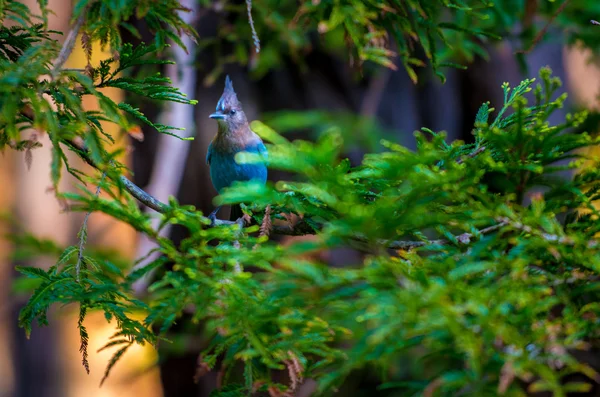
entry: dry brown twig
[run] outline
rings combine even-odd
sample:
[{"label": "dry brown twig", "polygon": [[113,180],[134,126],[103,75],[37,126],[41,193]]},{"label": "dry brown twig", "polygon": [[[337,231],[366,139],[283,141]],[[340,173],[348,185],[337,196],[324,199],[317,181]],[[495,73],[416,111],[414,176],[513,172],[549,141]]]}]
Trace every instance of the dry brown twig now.
[{"label": "dry brown twig", "polygon": [[271,219],[271,209],[268,205],[265,209],[265,215],[264,215],[262,223],[260,227],[259,236],[266,236],[268,237],[271,233],[272,227],[273,227]]}]

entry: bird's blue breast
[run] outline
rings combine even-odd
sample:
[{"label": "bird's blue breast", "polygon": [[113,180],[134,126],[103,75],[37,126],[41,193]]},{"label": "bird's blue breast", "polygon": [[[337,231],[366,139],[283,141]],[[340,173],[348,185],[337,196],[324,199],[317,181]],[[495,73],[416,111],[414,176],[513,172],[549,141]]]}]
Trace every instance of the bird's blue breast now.
[{"label": "bird's blue breast", "polygon": [[[238,164],[234,158],[236,153],[216,151],[211,147],[208,154],[210,165],[210,173],[211,179],[216,190],[220,192],[223,188],[231,186],[234,181],[246,181],[255,180],[265,184],[267,177],[267,168],[264,163],[244,164]],[[254,153],[258,153],[266,155],[266,149],[261,141],[258,145],[245,148],[243,151]]]}]

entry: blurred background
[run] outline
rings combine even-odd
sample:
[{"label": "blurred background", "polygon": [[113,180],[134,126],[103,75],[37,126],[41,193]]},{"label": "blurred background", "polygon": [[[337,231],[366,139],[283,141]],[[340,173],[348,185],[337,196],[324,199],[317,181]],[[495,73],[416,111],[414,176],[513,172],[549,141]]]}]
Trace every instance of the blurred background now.
[{"label": "blurred background", "polygon": [[[273,114],[282,111],[318,110],[375,119],[387,137],[410,147],[415,145],[413,132],[425,126],[435,131],[446,130],[449,139],[470,140],[475,113],[483,101],[491,101],[493,107],[502,103],[501,83],[508,81],[514,86],[525,77],[535,77],[539,68],[548,64],[563,81],[569,96],[568,106],[560,117],[573,108],[597,108],[600,71],[585,51],[575,48],[567,49],[561,32],[549,30],[550,39],[540,42],[527,57],[526,68],[518,64],[514,53],[518,48],[507,41],[488,46],[489,60],[478,58],[465,70],[446,70],[447,81],[444,85],[426,69],[419,74],[419,83],[414,85],[401,65],[396,71],[370,65],[367,73],[357,72],[344,55],[316,44],[304,55],[302,66],[281,54],[277,67],[259,75],[250,73],[252,58],[245,67],[230,59],[226,60],[203,44],[216,36],[228,23],[216,4],[201,6],[190,0],[181,2],[193,11],[185,17],[198,29],[201,40],[199,45],[189,42],[189,54],[174,48],[169,56],[180,65],[163,70],[190,97],[199,100],[196,107],[152,108],[153,104],[142,104],[148,114],[169,120],[169,124],[183,127],[196,139],[192,142],[182,141],[144,129],[132,138],[125,136],[116,143],[122,146],[136,183],[163,200],[175,194],[182,204],[192,204],[206,213],[213,209],[212,199],[215,195],[205,162],[206,149],[216,130],[216,123],[208,118],[221,95],[225,73],[229,73],[249,119],[272,120],[276,127],[285,128],[285,124]],[[216,383],[218,374],[204,377],[195,385],[193,378],[202,340],[183,321],[179,329],[181,336],[168,350],[157,352],[150,346],[131,348],[104,385],[98,387],[111,352],[94,353],[115,330],[100,314],[92,314],[85,320],[90,336],[90,375],[86,374],[80,363],[77,314],[68,307],[55,310],[50,317],[50,326],[34,329],[30,340],[17,325],[18,312],[28,297],[13,286],[15,265],[49,267],[53,261],[42,258],[32,261],[14,254],[12,240],[4,236],[26,232],[64,246],[75,243],[85,214],[67,212],[52,194],[49,170],[50,153],[47,145],[35,151],[29,170],[23,153],[8,151],[0,156],[0,210],[14,215],[15,223],[0,223],[0,397],[101,396],[207,396]],[[95,212],[89,219],[89,245],[111,249],[132,261],[151,249],[151,243],[139,238],[133,230]],[[347,155],[355,165],[365,152],[380,150],[377,135],[369,136],[369,128],[361,129],[349,122],[345,135]],[[69,26],[71,5],[62,0],[49,0],[49,8],[56,12],[49,16],[50,29],[67,33]],[[356,253],[348,250],[323,253],[323,259],[333,266],[349,262]],[[83,68],[86,63],[84,53],[78,45],[66,67]],[[288,131],[294,137],[315,138],[313,130]],[[94,62],[110,56],[95,47]],[[62,190],[72,189],[73,180],[62,178]],[[359,376],[351,380],[362,387],[369,381]],[[298,395],[310,395],[311,384],[299,390]],[[106,94],[118,99],[122,92],[107,90]],[[171,238],[179,239],[178,230],[171,230]],[[37,1],[23,1],[35,9]],[[85,105],[92,110],[97,105],[91,101]],[[277,180],[279,174],[273,173],[269,178]],[[251,53],[250,57],[270,55]]]}]

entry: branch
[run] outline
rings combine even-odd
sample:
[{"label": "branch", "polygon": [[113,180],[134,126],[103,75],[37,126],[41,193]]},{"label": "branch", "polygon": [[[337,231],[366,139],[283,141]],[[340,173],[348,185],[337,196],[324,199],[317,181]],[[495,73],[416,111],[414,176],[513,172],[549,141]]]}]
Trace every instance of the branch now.
[{"label": "branch", "polygon": [[[517,221],[512,221],[507,217],[502,217],[497,219],[498,221],[507,225],[509,225],[515,229],[522,231],[522,232],[535,235],[549,242],[554,242],[563,245],[572,246],[576,244],[576,241],[572,238],[568,236],[561,236],[540,231],[522,223]],[[591,239],[586,243],[587,248],[595,248],[598,244],[598,240]]]},{"label": "branch", "polygon": [[79,32],[85,21],[86,14],[87,10],[91,3],[87,3],[89,4],[83,9],[73,25],[66,38],[64,42],[60,52],[58,56],[55,60],[53,64],[52,77],[55,78],[61,70],[64,64],[72,52]]},{"label": "branch", "polygon": [[[473,158],[477,156],[479,154],[486,150],[486,146],[480,146],[475,150],[467,155],[467,158]],[[462,164],[464,161],[464,157],[462,157],[456,160],[457,165],[458,164]]]},{"label": "branch", "polygon": [[[127,178],[121,175],[119,180],[130,194],[144,205],[160,213],[165,213],[170,210],[170,206],[161,202],[153,196],[147,193]],[[86,163],[100,171],[103,171],[100,166],[95,163],[89,155],[86,149],[71,140],[62,140],[62,142],[71,147]]]},{"label": "branch", "polygon": [[171,207],[161,202],[153,196],[147,193],[124,176],[120,176],[119,179],[129,193],[133,196],[139,201],[148,207],[160,213],[166,213]]},{"label": "branch", "polygon": [[[397,241],[380,239],[376,242],[390,249],[401,250],[409,250],[427,246],[444,245],[449,245],[453,243],[452,240],[444,239],[421,241]],[[461,244],[466,245],[470,243],[472,238],[478,235],[487,235],[507,225],[509,221],[502,221],[497,224],[485,228],[480,230],[475,234],[469,233],[464,233],[455,237],[456,241]],[[363,237],[355,237],[354,239],[358,241],[367,242],[368,240]]]}]

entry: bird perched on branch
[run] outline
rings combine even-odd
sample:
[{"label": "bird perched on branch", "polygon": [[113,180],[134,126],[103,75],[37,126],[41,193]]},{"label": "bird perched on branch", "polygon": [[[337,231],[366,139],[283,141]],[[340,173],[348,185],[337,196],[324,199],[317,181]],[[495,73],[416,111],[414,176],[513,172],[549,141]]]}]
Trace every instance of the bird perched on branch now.
[{"label": "bird perched on branch", "polygon": [[[246,181],[255,180],[265,184],[267,177],[267,169],[265,163],[238,164],[235,159],[235,155],[240,152],[258,153],[266,158],[267,150],[260,137],[251,130],[244,112],[235,92],[230,77],[226,76],[224,92],[217,104],[215,112],[208,117],[217,120],[218,126],[217,134],[209,146],[206,159],[207,163],[210,167],[210,175],[214,187],[220,193],[222,189],[230,186],[234,181]],[[243,215],[239,205],[232,206],[230,219],[234,221]],[[214,220],[220,207],[217,207],[209,217]]]}]

